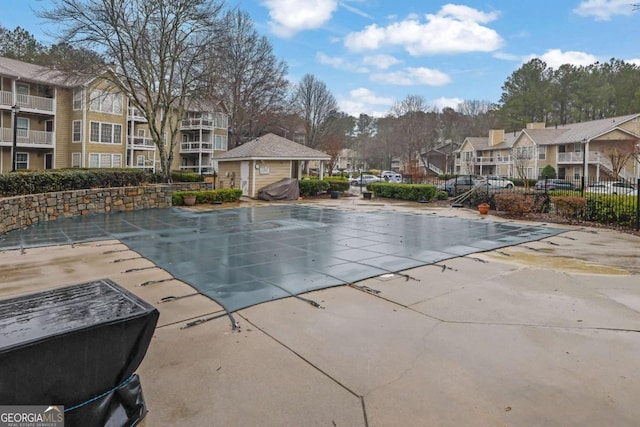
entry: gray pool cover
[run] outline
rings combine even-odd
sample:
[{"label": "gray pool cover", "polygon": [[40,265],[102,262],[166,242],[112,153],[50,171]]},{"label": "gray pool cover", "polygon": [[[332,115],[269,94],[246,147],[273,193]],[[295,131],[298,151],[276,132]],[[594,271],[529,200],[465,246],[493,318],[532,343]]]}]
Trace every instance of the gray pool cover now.
[{"label": "gray pool cover", "polygon": [[11,232],[0,237],[1,250],[92,241],[116,238],[173,275],[219,303],[229,312],[271,300],[300,294],[313,290],[349,283],[384,274],[433,263],[449,258],[545,238],[560,233],[565,230],[544,227],[393,212],[360,212],[292,205],[280,205],[199,212],[177,208],[156,209],[65,219],[37,224],[24,230]]}]

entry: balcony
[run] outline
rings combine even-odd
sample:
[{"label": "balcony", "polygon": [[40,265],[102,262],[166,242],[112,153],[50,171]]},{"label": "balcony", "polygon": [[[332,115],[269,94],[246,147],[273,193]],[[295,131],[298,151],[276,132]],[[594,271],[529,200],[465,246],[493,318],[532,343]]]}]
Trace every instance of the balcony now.
[{"label": "balcony", "polygon": [[[42,148],[51,148],[54,144],[54,132],[36,131],[30,131],[18,129],[17,134],[17,146],[21,147]],[[2,132],[0,134],[0,145],[5,146],[11,146],[13,142],[13,128],[2,128]]]},{"label": "balcony", "polygon": [[192,119],[183,119],[181,122],[181,130],[197,130],[201,129],[206,130],[214,130],[214,120],[206,119],[200,119],[194,118]]},{"label": "balcony", "polygon": [[[583,152],[567,152],[565,153],[557,153],[557,164],[583,164]],[[595,163],[599,162],[600,153],[594,152],[589,152],[587,158],[587,163]]]},{"label": "balcony", "polygon": [[180,153],[213,153],[214,146],[213,142],[205,141],[193,141],[189,142],[182,142],[180,148]]},{"label": "balcony", "polygon": [[23,110],[30,112],[50,113],[54,113],[54,99],[36,96],[19,94],[14,98],[13,93],[8,91],[0,91],[0,105],[9,106],[17,105]]},{"label": "balcony", "polygon": [[127,113],[127,120],[132,120],[136,122],[147,122],[147,120],[138,109],[133,107],[129,107]]},{"label": "balcony", "polygon": [[146,150],[155,150],[156,146],[152,138],[142,137],[133,137],[129,136],[127,140],[127,149]]}]

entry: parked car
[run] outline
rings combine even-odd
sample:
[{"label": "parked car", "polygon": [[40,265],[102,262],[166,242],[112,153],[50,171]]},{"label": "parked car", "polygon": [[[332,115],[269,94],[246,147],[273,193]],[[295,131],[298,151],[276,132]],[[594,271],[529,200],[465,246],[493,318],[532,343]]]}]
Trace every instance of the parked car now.
[{"label": "parked car", "polygon": [[515,187],[514,182],[504,177],[496,176],[487,176],[486,179],[488,186],[496,188],[505,188],[510,189]]},{"label": "parked car", "polygon": [[381,178],[377,176],[370,174],[363,174],[361,175],[354,175],[350,177],[349,181],[350,181],[352,185],[357,186],[355,185],[360,186],[360,185],[364,186],[370,183],[375,182],[380,182]]},{"label": "parked car", "polygon": [[390,171],[384,171],[380,174],[382,178],[382,179],[386,181],[386,182],[395,183],[401,183],[402,181],[402,175],[396,172]]},{"label": "parked car", "polygon": [[563,179],[542,179],[537,182],[535,186],[535,190],[544,190],[548,191],[559,190],[577,190],[580,188],[571,182],[567,180]]},{"label": "parked car", "polygon": [[466,176],[462,177],[452,178],[441,184],[437,185],[437,191],[446,191],[450,197],[454,196],[469,190],[472,188],[486,184],[486,181],[477,178]]},{"label": "parked car", "polygon": [[614,182],[596,182],[591,184],[587,187],[586,192],[591,193],[602,194],[621,195],[625,195],[633,192],[635,188],[632,184],[620,181],[616,181]]}]

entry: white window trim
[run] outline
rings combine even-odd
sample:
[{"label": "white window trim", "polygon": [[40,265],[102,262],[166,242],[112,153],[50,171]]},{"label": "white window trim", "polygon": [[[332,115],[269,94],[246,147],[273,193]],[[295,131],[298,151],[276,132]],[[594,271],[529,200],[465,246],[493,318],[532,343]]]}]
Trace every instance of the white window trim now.
[{"label": "white window trim", "polygon": [[[72,143],[81,143],[82,141],[82,120],[73,120],[72,125]],[[76,141],[75,136],[76,136],[75,127],[76,123],[80,124],[79,125],[79,137]]]},{"label": "white window trim", "polygon": [[[121,115],[123,114],[124,106],[123,98],[121,93],[116,93],[95,89],[90,91],[89,107],[90,111],[104,113],[104,114]],[[114,97],[111,101],[111,110],[104,110],[102,107],[105,100],[110,97]],[[117,97],[119,100],[119,111],[115,111],[116,99]],[[98,108],[94,108],[94,101],[98,101]]]},{"label": "white window trim", "polygon": [[[123,127],[121,124],[117,123],[90,121],[89,132],[89,142],[93,144],[118,145],[122,145],[123,141],[122,136]],[[110,125],[112,130],[111,133],[111,142],[102,142],[102,133],[103,125]],[[98,124],[98,141],[93,140],[93,134],[91,130],[93,124]],[[119,142],[115,142],[115,134],[120,133]],[[116,133],[116,127],[119,127],[120,131]]]},{"label": "white window trim", "polygon": [[[28,152],[16,152],[16,160],[15,167],[16,165],[16,170],[20,170],[29,169],[29,165],[30,157]],[[22,162],[18,161],[18,157],[21,155],[27,156],[26,157],[26,161]],[[20,164],[26,164],[26,167],[24,168],[19,168],[18,165]]]},{"label": "white window trim", "polygon": [[[73,111],[77,111],[82,110],[83,100],[84,89],[82,88],[74,88],[73,93],[73,98],[72,103],[73,107]],[[79,104],[76,109],[76,102],[77,100]],[[79,99],[75,99],[77,95]]]},{"label": "white window trim", "polygon": [[71,165],[72,168],[78,168],[82,167],[82,153],[80,152],[72,152],[72,156]]},{"label": "white window trim", "polygon": [[[122,166],[122,154],[116,153],[89,153],[89,167],[92,168],[107,168],[107,167],[101,165],[101,159],[103,159],[103,156],[108,156],[110,159],[110,164],[108,168],[121,168]],[[97,159],[96,165],[92,165],[92,160]]]}]

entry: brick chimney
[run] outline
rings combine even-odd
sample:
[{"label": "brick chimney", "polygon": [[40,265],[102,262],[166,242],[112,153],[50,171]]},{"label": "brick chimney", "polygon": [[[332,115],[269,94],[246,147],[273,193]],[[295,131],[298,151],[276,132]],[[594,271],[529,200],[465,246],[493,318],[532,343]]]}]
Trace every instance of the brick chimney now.
[{"label": "brick chimney", "polygon": [[505,140],[504,135],[505,132],[504,129],[493,129],[489,130],[489,136],[488,145],[490,146],[494,146],[498,144],[499,144]]}]

